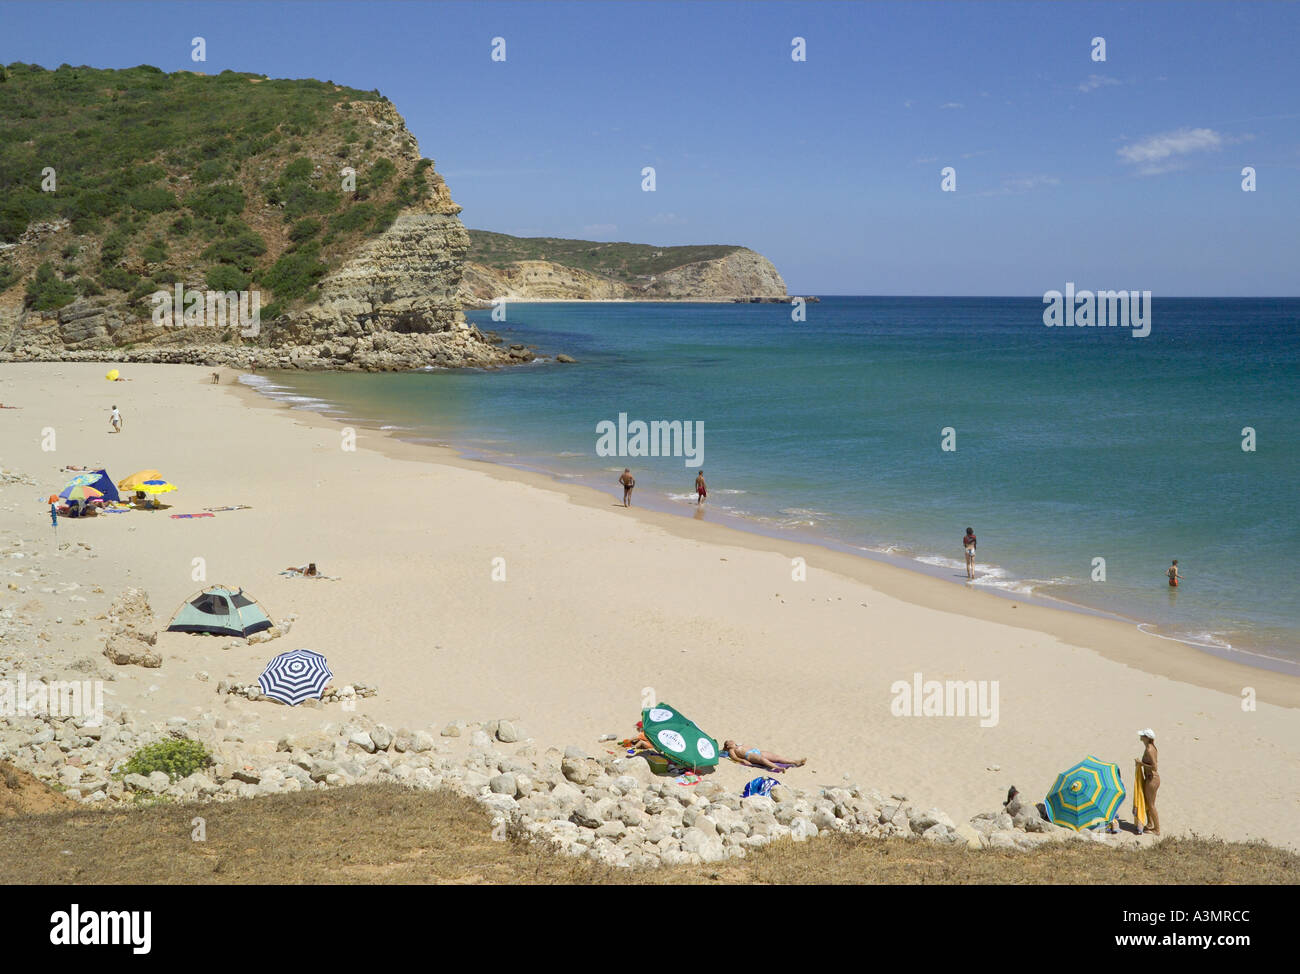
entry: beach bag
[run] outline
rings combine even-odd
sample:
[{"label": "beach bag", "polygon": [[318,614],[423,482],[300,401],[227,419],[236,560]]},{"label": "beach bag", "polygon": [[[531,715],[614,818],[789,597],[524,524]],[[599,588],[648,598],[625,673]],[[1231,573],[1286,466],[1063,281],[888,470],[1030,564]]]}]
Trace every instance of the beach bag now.
[{"label": "beach bag", "polygon": [[763,796],[768,796],[773,787],[779,783],[777,779],[763,776],[753,779],[746,784],[742,792],[742,797]]}]

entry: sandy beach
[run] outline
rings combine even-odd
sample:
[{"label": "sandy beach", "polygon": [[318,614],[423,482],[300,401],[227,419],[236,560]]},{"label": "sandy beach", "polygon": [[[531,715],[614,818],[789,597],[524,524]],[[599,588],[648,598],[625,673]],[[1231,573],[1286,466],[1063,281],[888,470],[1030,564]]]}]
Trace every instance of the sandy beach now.
[{"label": "sandy beach", "polygon": [[[1118,763],[1129,785],[1141,727],[1155,728],[1161,757],[1159,808],[1165,832],[1300,844],[1300,679],[1229,662],[1115,621],[1012,601],[817,546],[788,543],[674,515],[623,509],[614,489],[600,493],[356,428],[354,450],[339,423],[271,402],[200,366],[123,365],[130,382],[106,383],[101,363],[5,365],[0,400],[23,408],[0,411],[0,466],[37,484],[0,484],[0,602],[51,635],[38,651],[53,657],[93,657],[117,676],[106,691],[114,705],[156,719],[211,711],[218,679],[253,681],[273,653],[308,647],[326,655],[339,683],[364,682],[380,689],[358,709],[393,726],[516,717],[539,743],[602,751],[602,733],[631,734],[647,686],[716,736],[810,759],[785,777],[803,787],[852,779],[965,817],[998,807],[1010,784],[1040,799],[1059,772],[1089,754]],[[160,634],[161,669],[116,668],[104,660],[96,617],[128,585],[147,590],[160,626],[195,589],[195,559],[203,559],[207,581],[243,585],[273,617],[298,616],[289,635],[268,645],[225,649],[228,639]],[[167,511],[105,515],[51,525],[42,498],[66,484],[65,465],[104,466],[114,479],[151,466],[178,485]],[[922,680],[997,681],[997,723],[970,716],[894,716],[892,686]],[[238,702],[243,711],[260,713],[267,737],[339,719],[337,712]],[[310,561],[338,581],[292,579],[278,572]],[[736,790],[755,772],[724,762],[716,777]],[[198,520],[167,516],[240,503],[251,507]],[[125,418],[122,433],[110,434],[109,410],[116,403]],[[796,557],[806,560],[807,580],[791,579]],[[35,651],[10,643],[0,650],[12,658]]]}]

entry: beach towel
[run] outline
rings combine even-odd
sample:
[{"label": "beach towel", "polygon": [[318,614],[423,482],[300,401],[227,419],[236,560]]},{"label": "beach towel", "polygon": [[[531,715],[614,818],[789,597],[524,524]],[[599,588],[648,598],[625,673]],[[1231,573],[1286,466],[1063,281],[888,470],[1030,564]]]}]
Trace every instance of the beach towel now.
[{"label": "beach towel", "polygon": [[193,514],[177,514],[169,515],[170,518],[175,519],[181,519],[204,518],[213,517],[216,515],[209,513],[197,513]]},{"label": "beach towel", "polygon": [[741,798],[755,796],[768,796],[774,786],[780,783],[776,779],[765,776],[761,776],[753,779],[746,784],[742,792]]},{"label": "beach towel", "polygon": [[1133,805],[1132,812],[1135,825],[1140,829],[1146,826],[1146,811],[1143,785],[1145,780],[1144,767],[1141,758],[1135,760],[1135,786],[1133,790]]},{"label": "beach towel", "polygon": [[101,513],[127,513],[129,508],[118,507],[101,507]]},{"label": "beach towel", "polygon": [[204,508],[205,511],[214,512],[236,511],[246,509],[251,509],[250,505],[239,504],[237,505],[233,505],[217,507],[210,507]]}]

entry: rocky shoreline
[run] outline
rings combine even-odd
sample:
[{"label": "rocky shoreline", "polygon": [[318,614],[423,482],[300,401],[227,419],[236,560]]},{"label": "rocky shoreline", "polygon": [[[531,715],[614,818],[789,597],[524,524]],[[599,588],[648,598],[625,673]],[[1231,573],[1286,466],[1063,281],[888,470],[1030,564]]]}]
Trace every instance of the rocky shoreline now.
[{"label": "rocky shoreline", "polygon": [[[649,867],[720,862],[784,839],[801,842],[831,831],[881,839],[911,838],[977,848],[1028,850],[1047,843],[1068,841],[1137,846],[1147,845],[1133,835],[1105,836],[1074,832],[1045,821],[1037,807],[1017,802],[958,823],[938,809],[911,802],[906,795],[848,784],[804,789],[778,784],[767,797],[740,797],[707,778],[689,787],[655,775],[644,758],[610,755],[594,758],[578,747],[545,747],[526,737],[517,720],[453,721],[438,729],[389,728],[360,714],[325,724],[317,731],[261,740],[258,721],[206,713],[194,720],[178,717],[146,723],[107,713],[99,727],[75,717],[19,716],[0,717],[0,757],[85,805],[111,807],[151,801],[210,802],[369,783],[389,783],[427,791],[446,788],[475,799],[489,811],[495,839],[515,834],[552,846],[560,855],[585,856],[616,867]],[[141,746],[170,737],[199,741],[214,758],[211,766],[175,781],[159,770],[147,775],[121,773],[127,758]],[[452,743],[468,736],[469,750],[455,755]],[[280,706],[260,697],[268,708]]]},{"label": "rocky shoreline", "polygon": [[[707,776],[658,776],[644,758],[617,752],[594,756],[577,746],[544,746],[528,736],[517,718],[448,722],[438,729],[391,728],[356,710],[358,701],[376,694],[376,688],[356,682],[329,690],[303,706],[340,713],[310,732],[278,733],[261,725],[284,707],[253,684],[221,680],[213,686],[212,704],[197,717],[144,721],[106,707],[100,716],[66,716],[50,703],[42,712],[23,713],[10,698],[16,684],[27,700],[48,696],[51,677],[21,677],[32,664],[51,669],[59,662],[47,655],[39,660],[0,658],[0,759],[34,776],[69,799],[93,807],[124,807],[157,801],[212,802],[382,782],[422,790],[450,789],[478,801],[490,814],[494,838],[521,837],[548,845],[563,856],[586,856],[611,866],[642,868],[720,862],[786,839],[802,842],[828,832],[882,839],[912,838],[979,849],[1029,850],[1046,843],[1072,841],[1144,846],[1151,843],[1131,834],[1108,836],[1058,827],[1045,819],[1040,807],[1017,800],[962,823],[908,796],[850,783],[803,788],[777,783],[768,796],[741,797]],[[107,623],[105,656],[116,664],[157,668],[165,662],[149,650],[156,638],[145,593],[128,588],[99,619]],[[207,765],[184,776],[126,773],[128,761],[140,748],[170,739],[194,741],[211,757]],[[61,680],[117,679],[92,658],[74,660]],[[249,640],[263,642],[288,632],[292,619]],[[0,631],[21,636],[11,610],[3,610]],[[262,713],[239,711],[235,701],[253,703]],[[128,641],[143,652],[125,652]],[[193,677],[210,684],[208,672]]]}]

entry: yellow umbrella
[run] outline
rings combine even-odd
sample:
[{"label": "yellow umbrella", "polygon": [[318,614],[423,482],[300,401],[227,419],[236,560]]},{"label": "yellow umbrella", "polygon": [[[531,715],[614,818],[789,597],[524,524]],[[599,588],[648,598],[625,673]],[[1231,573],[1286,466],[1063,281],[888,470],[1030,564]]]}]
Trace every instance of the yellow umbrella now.
[{"label": "yellow umbrella", "polygon": [[149,494],[161,494],[170,492],[178,489],[176,486],[162,479],[151,479],[138,484],[135,489],[144,491]]},{"label": "yellow umbrella", "polygon": [[115,369],[111,369],[106,375],[106,379],[110,381],[115,381],[119,376],[119,370]]},{"label": "yellow umbrella", "polygon": [[131,490],[138,489],[138,485],[146,481],[151,480],[160,479],[161,475],[159,471],[151,469],[144,469],[136,472],[117,482],[117,488],[124,490]]}]

